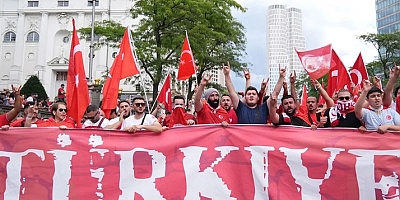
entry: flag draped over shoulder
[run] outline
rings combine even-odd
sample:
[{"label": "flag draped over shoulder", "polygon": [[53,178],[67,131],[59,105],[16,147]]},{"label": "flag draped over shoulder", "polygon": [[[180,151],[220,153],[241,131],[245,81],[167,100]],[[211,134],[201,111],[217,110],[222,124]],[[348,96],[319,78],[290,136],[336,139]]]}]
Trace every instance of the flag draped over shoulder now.
[{"label": "flag draped over shoulder", "polygon": [[68,115],[72,117],[76,122],[79,129],[81,126],[81,120],[83,116],[86,109],[90,102],[87,83],[86,76],[84,68],[82,52],[75,26],[75,21],[76,20],[72,19],[73,27],[73,32],[70,53],[67,81],[67,95],[68,93],[67,101],[67,105]]},{"label": "flag draped over shoulder", "polygon": [[331,44],[330,44],[323,47],[316,49],[306,51],[302,52],[296,51],[301,62],[306,71],[309,75],[311,79],[318,79],[328,73],[332,66],[331,63],[331,57],[332,51]]},{"label": "flag draped over shoulder", "polygon": [[105,113],[106,117],[109,117],[110,111],[116,108],[117,104],[118,95],[120,80],[134,75],[139,74],[139,72],[136,61],[134,56],[130,33],[130,29],[127,27],[121,42],[119,52],[115,58],[103,88],[103,99],[101,108]]},{"label": "flag draped over shoulder", "polygon": [[157,101],[164,104],[166,110],[172,112],[172,107],[171,90],[171,85],[170,74],[168,74],[161,89],[157,98]]},{"label": "flag draped over shoulder", "polygon": [[178,71],[177,79],[180,80],[186,80],[196,73],[196,68],[193,53],[191,49],[188,36],[186,34],[184,41],[180,58],[180,61]]}]

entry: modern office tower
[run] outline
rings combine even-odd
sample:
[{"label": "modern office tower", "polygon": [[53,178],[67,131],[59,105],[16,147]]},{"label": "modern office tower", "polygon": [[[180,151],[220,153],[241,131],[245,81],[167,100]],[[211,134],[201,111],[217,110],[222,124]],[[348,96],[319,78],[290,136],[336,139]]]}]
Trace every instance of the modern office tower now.
[{"label": "modern office tower", "polygon": [[[279,66],[287,68],[287,78],[288,84],[290,84],[288,78],[291,72],[295,70],[298,75],[305,72],[295,51],[295,48],[300,51],[305,51],[305,38],[302,29],[302,14],[300,9],[296,8],[288,8],[284,5],[271,5],[268,7],[267,18],[267,45],[268,63],[267,74],[270,78],[268,94],[272,92],[276,84],[279,77]],[[280,94],[279,99],[282,98]]]},{"label": "modern office tower", "polygon": [[376,13],[377,33],[379,34],[383,34],[392,33],[398,30],[400,30],[400,1],[396,0],[377,0],[375,1]]}]

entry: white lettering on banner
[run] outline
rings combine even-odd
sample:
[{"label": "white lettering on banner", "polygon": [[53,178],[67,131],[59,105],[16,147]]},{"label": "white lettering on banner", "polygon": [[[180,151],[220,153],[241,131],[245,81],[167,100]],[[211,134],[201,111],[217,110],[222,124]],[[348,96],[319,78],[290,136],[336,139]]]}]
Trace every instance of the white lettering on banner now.
[{"label": "white lettering on banner", "polygon": [[254,196],[254,200],[269,200],[268,189],[269,184],[268,180],[269,176],[268,171],[268,151],[272,151],[276,148],[268,146],[249,146],[251,147],[246,147],[244,148],[245,150],[250,152],[252,156],[250,160],[252,165],[252,171],[255,190]]},{"label": "white lettering on banner", "polygon": [[19,199],[20,193],[21,179],[21,175],[22,157],[25,156],[30,153],[34,153],[35,154],[42,159],[42,162],[45,158],[43,150],[31,149],[29,149],[23,152],[10,152],[0,151],[0,157],[7,157],[11,160],[6,164],[7,173],[6,184],[6,188],[4,194],[4,200],[12,200]]},{"label": "white lettering on banner", "polygon": [[46,152],[53,154],[54,158],[54,163],[55,171],[53,177],[53,186],[52,195],[53,199],[58,200],[66,200],[70,198],[68,198],[69,190],[69,181],[71,178],[71,169],[72,163],[71,165],[72,156],[76,155],[77,153],[76,151],[58,150],[53,150]]},{"label": "white lettering on banner", "polygon": [[[130,151],[113,151],[121,156],[120,165],[120,177],[119,186],[122,192],[122,193],[119,197],[120,200],[134,200],[134,193],[140,194],[144,199],[155,200],[164,200],[160,192],[155,185],[155,179],[160,178],[165,176],[166,166],[166,157],[162,153],[155,150],[150,150],[142,148],[136,148]],[[152,174],[150,178],[144,179],[137,179],[134,175],[133,156],[135,152],[147,152],[152,158]]]},{"label": "white lettering on banner", "polygon": [[[391,179],[387,179],[390,177],[382,177],[380,182],[376,183],[375,180],[375,173],[374,156],[391,156],[400,157],[400,150],[349,150],[349,153],[358,156],[356,159],[356,163],[355,168],[357,179],[359,191],[359,200],[371,199],[371,197],[375,197],[375,189],[382,189],[383,198],[386,199],[385,197],[388,193],[389,186],[396,187],[397,193],[399,189],[397,174]],[[396,198],[387,198],[393,200]],[[387,181],[384,180],[389,180],[389,184]],[[396,199],[399,199],[398,195]],[[394,181],[397,179],[397,182]]]},{"label": "white lettering on banner", "polygon": [[216,200],[220,199],[223,200],[234,200],[237,198],[230,197],[231,192],[228,188],[226,184],[218,175],[213,168],[216,165],[232,151],[240,149],[238,147],[230,146],[226,146],[216,147],[215,150],[220,151],[221,157],[217,158],[213,163],[202,172],[200,172],[200,160],[202,152],[208,149],[204,147],[200,147],[192,146],[193,147],[180,148],[180,151],[184,153],[183,164],[185,173],[186,183],[186,193],[185,200],[193,200],[200,199],[199,192],[202,196]]},{"label": "white lettering on banner", "polygon": [[301,154],[307,151],[308,148],[302,149],[291,149],[284,147],[278,149],[285,154],[286,158],[286,162],[290,169],[291,173],[295,180],[296,184],[300,185],[301,189],[301,193],[302,199],[307,200],[317,200],[321,199],[320,191],[320,187],[323,181],[329,179],[331,174],[332,166],[333,162],[338,154],[345,149],[339,148],[323,148],[323,151],[327,151],[330,152],[330,156],[328,159],[328,166],[327,170],[323,179],[311,179],[308,175],[308,170],[302,163]]}]

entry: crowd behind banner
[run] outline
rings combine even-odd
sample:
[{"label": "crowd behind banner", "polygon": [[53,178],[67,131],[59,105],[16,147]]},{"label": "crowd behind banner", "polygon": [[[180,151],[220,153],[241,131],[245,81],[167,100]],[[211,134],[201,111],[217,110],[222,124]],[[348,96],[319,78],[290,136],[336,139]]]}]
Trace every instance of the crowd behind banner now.
[{"label": "crowd behind banner", "polygon": [[[230,68],[229,61],[223,68],[228,94],[221,94],[214,88],[205,89],[211,77],[205,75],[196,89],[195,96],[187,105],[183,96],[173,96],[172,110],[164,109],[165,105],[159,103],[151,113],[147,113],[147,103],[143,97],[139,96],[134,97],[132,101],[126,100],[119,100],[118,106],[111,111],[109,119],[104,117],[104,112],[96,105],[89,105],[84,113],[82,121],[77,122],[69,116],[65,100],[64,84],[59,89],[57,101],[51,102],[47,100],[38,101],[36,93],[26,98],[20,95],[20,88],[12,86],[12,91],[7,90],[3,92],[7,97],[2,96],[3,103],[14,106],[12,110],[0,116],[0,124],[3,130],[7,130],[11,127],[48,127],[75,128],[82,124],[82,128],[107,129],[115,129],[133,133],[139,130],[146,130],[159,133],[175,126],[188,126],[196,124],[220,124],[224,127],[234,124],[258,124],[289,125],[307,127],[313,130],[328,127],[342,127],[357,128],[361,131],[375,131],[383,133],[389,130],[400,131],[399,101],[400,92],[398,87],[394,90],[395,84],[400,74],[400,67],[396,65],[390,73],[390,79],[383,90],[380,86],[380,80],[375,77],[372,83],[368,80],[363,80],[360,86],[352,84],[350,89],[343,88],[329,95],[317,80],[311,80],[313,86],[318,90],[320,97],[308,95],[303,91],[302,102],[298,100],[295,87],[296,81],[296,73],[292,72],[289,79],[290,89],[286,79],[286,68],[280,68],[280,76],[271,94],[266,94],[269,79],[262,81],[260,90],[250,84],[250,70],[243,69],[246,84],[244,92],[237,92],[232,83],[230,75]],[[38,108],[49,107],[52,117],[45,119],[38,118]],[[283,94],[280,105],[278,105],[278,95],[283,88]],[[16,118],[22,109],[24,114],[24,118]]]}]

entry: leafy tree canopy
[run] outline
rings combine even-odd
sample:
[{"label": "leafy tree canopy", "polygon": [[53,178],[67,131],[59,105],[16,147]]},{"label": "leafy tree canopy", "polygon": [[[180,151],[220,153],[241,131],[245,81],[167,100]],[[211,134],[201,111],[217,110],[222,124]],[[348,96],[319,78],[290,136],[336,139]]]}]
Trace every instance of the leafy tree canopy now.
[{"label": "leafy tree canopy", "polygon": [[37,76],[33,75],[32,75],[25,83],[21,89],[21,94],[26,96],[27,97],[33,94],[33,93],[37,93],[38,95],[38,99],[44,99],[48,98],[48,96],[43,86]]}]

